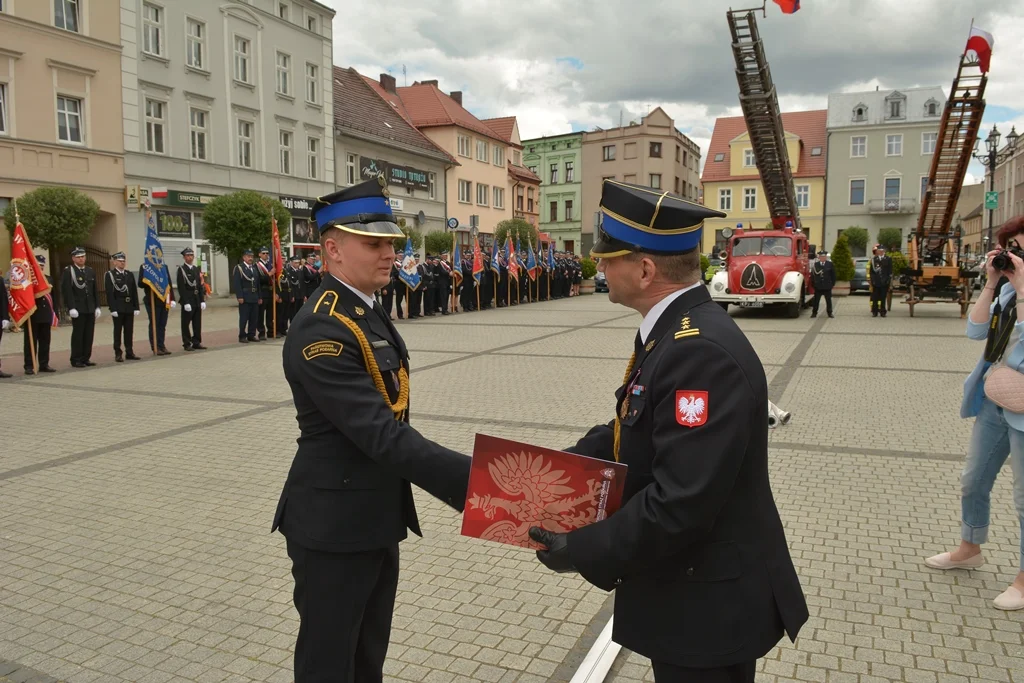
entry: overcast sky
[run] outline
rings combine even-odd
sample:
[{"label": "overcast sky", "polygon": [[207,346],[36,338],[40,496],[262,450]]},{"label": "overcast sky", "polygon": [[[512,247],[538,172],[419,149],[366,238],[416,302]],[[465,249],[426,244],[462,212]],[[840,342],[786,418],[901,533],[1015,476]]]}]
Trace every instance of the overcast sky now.
[{"label": "overcast sky", "polygon": [[[675,119],[677,127],[707,151],[715,118],[740,114],[724,0],[320,0],[338,11],[334,21],[334,62],[373,77],[388,71],[402,84],[437,78],[442,91],[463,90],[465,106],[480,118],[516,115],[523,138],[614,126],[637,118],[659,104]],[[1004,137],[1014,123],[1024,133],[1024,70],[1021,65],[1024,42],[1024,0],[802,0],[802,10],[786,16],[769,0],[767,19],[758,14],[758,22],[783,112],[826,108],[828,92],[940,85],[947,96],[972,22],[994,34],[996,43],[986,95],[987,106],[982,137],[996,123]],[[980,179],[984,170],[975,162],[970,173]]]}]

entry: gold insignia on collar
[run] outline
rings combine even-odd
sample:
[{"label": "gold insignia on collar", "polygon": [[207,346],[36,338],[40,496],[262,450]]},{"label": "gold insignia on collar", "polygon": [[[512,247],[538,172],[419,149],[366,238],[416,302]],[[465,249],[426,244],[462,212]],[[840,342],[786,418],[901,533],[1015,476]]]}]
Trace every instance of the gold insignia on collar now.
[{"label": "gold insignia on collar", "polygon": [[651,340],[645,347],[645,352],[650,352],[652,348],[653,349],[655,345],[657,340]]},{"label": "gold insignia on collar", "polygon": [[358,306],[354,307],[354,312],[358,315],[360,316],[365,315],[365,310],[361,307]]},{"label": "gold insignia on collar", "polygon": [[340,342],[324,340],[312,343],[303,349],[303,357],[308,361],[321,356],[331,356],[338,357],[342,352],[343,346]]}]

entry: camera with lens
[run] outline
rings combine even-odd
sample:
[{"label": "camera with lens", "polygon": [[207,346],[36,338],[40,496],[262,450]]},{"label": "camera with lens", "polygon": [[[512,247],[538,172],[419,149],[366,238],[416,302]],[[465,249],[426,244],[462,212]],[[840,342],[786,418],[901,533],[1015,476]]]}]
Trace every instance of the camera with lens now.
[{"label": "camera with lens", "polygon": [[1013,272],[1015,269],[1012,261],[1008,254],[1013,254],[1024,260],[1024,249],[1012,246],[1007,249],[1000,250],[996,255],[992,257],[992,267],[998,271]]}]

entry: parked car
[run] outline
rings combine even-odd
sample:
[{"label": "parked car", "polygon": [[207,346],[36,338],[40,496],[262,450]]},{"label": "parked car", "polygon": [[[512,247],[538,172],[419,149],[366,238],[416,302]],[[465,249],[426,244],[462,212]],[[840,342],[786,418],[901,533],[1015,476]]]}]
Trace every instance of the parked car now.
[{"label": "parked car", "polygon": [[704,281],[706,284],[710,282],[715,272],[724,268],[726,263],[724,259],[717,255],[708,256],[709,267],[704,271]]},{"label": "parked car", "polygon": [[608,287],[605,275],[604,273],[599,271],[595,274],[594,278],[595,292],[608,292]]},{"label": "parked car", "polygon": [[854,261],[854,268],[855,272],[853,277],[850,282],[850,290],[851,294],[860,291],[870,292],[870,284],[867,270],[869,266],[870,258],[856,258]]}]

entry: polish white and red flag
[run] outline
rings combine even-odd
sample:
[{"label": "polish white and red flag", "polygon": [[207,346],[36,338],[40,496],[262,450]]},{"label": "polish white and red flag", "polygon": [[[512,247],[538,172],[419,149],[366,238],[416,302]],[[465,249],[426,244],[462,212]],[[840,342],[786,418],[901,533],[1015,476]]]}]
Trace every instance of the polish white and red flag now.
[{"label": "polish white and red flag", "polygon": [[972,26],[966,48],[966,52],[975,54],[982,73],[988,73],[990,66],[990,62],[994,45],[994,37],[989,33],[979,28]]}]

